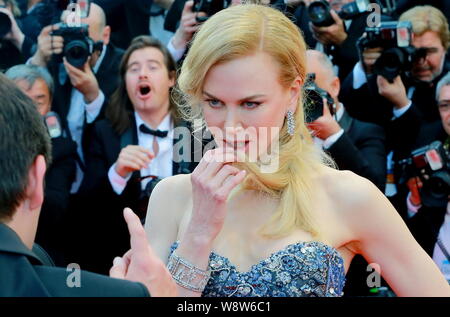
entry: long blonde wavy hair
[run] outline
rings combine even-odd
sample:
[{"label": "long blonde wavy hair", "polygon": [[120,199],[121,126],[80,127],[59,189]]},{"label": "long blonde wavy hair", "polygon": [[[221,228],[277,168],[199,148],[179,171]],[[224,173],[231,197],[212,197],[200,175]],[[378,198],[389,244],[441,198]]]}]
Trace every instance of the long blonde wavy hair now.
[{"label": "long blonde wavy hair", "polygon": [[[252,4],[242,4],[220,11],[205,22],[194,36],[189,52],[182,66],[178,81],[178,92],[183,98],[179,108],[185,119],[192,121],[203,118],[201,105],[202,91],[206,74],[211,67],[242,57],[261,52],[267,53],[278,63],[280,70],[280,83],[285,88],[289,87],[298,76],[304,82],[306,75],[306,45],[297,27],[279,11],[265,6]],[[260,232],[267,237],[282,237],[299,228],[308,232],[314,237],[320,237],[320,233],[314,220],[311,200],[313,187],[312,180],[318,169],[325,164],[333,166],[332,160],[322,151],[315,146],[304,120],[303,96],[300,96],[294,117],[296,122],[294,134],[289,135],[285,121],[279,136],[279,169],[272,173],[262,173],[258,163],[238,163],[239,167],[247,170],[248,174],[241,188],[258,190],[280,200],[278,209]]]}]

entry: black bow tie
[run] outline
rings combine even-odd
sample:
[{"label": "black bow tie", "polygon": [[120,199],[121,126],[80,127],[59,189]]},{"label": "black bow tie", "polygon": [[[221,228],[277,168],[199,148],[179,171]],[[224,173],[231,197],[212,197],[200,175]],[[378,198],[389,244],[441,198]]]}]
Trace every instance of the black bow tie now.
[{"label": "black bow tie", "polygon": [[162,138],[167,137],[168,133],[168,131],[154,130],[151,129],[146,126],[147,125],[142,124],[139,126],[139,130],[143,133],[149,134],[157,137],[161,137]]}]

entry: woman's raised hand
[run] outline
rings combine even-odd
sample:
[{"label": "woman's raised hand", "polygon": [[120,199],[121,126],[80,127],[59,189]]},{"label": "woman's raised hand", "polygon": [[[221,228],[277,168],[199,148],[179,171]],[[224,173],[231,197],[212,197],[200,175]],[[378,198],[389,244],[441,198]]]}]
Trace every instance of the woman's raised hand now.
[{"label": "woman's raised hand", "polygon": [[236,161],[236,152],[232,149],[225,147],[207,151],[197,167],[191,175],[193,198],[193,208],[189,228],[190,234],[195,234],[198,238],[202,238],[211,241],[216,237],[222,228],[226,214],[226,205],[230,192],[245,179],[246,172],[230,165],[231,163]]}]

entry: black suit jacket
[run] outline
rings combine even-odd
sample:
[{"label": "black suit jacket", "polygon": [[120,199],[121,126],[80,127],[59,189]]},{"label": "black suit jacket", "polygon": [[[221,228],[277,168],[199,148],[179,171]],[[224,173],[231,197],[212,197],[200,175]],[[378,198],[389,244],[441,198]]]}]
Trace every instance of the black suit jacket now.
[{"label": "black suit jacket", "polygon": [[135,297],[149,296],[147,289],[141,284],[112,278],[84,271],[80,271],[80,277],[81,287],[68,287],[67,280],[71,271],[68,272],[65,268],[50,267],[43,265],[43,261],[34,253],[26,247],[15,232],[10,228],[4,224],[0,224],[0,279],[1,283],[0,292],[0,297],[89,297],[116,297],[121,296],[126,297],[130,296]]},{"label": "black suit jacket", "polygon": [[384,144],[385,138],[383,128],[374,124],[363,122],[350,117],[345,111],[339,123],[344,130],[343,135],[327,150],[338,165],[339,169],[352,171],[357,174],[368,179],[374,183],[380,190],[384,192],[386,180],[386,153]]},{"label": "black suit jacket", "polygon": [[403,158],[409,155],[420,137],[419,134],[423,126],[435,122],[440,121],[440,118],[435,97],[435,90],[437,82],[448,72],[445,67],[442,74],[435,79],[431,85],[423,83],[414,83],[410,79],[403,77],[402,79],[407,92],[411,86],[416,87],[411,99],[412,103],[411,107],[400,117],[393,120],[393,105],[384,98],[379,95],[375,76],[368,76],[368,82],[357,89],[353,89],[353,74],[351,73],[345,80],[339,97],[346,106],[346,108],[350,115],[360,120],[371,122],[381,125],[385,128],[386,136],[386,140],[388,152],[393,150],[395,154],[395,160]]},{"label": "black suit jacket", "polygon": [[64,231],[64,220],[68,209],[71,185],[75,177],[76,144],[72,139],[62,137],[52,138],[52,162],[46,173],[45,182],[45,197],[40,216],[38,228],[35,240],[51,255],[55,262],[61,265],[63,264],[63,258],[64,244],[61,238]]}]

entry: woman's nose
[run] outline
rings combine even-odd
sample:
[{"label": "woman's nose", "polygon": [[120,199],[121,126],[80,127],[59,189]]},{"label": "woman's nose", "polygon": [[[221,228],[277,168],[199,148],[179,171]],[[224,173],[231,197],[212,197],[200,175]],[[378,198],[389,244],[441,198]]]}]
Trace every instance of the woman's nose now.
[{"label": "woman's nose", "polygon": [[227,111],[225,122],[225,128],[234,129],[238,128],[242,128],[242,124],[241,124],[238,112],[236,109],[231,109]]}]

